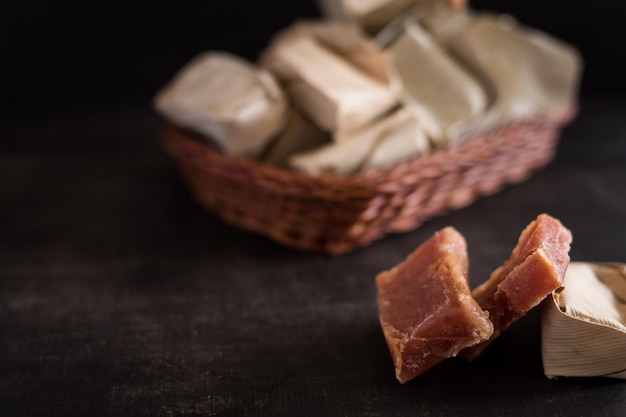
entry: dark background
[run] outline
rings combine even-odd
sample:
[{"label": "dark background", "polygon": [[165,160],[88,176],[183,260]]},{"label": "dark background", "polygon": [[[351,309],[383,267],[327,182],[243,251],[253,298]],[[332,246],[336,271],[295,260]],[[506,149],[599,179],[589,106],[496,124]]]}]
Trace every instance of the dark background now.
[{"label": "dark background", "polygon": [[190,58],[202,50],[224,49],[253,60],[275,31],[300,18],[318,15],[313,1],[191,1],[151,2],[123,1],[4,1],[0,12],[0,417],[85,416],[477,416],[582,416],[623,417],[626,406],[626,383],[604,378],[544,378],[541,361],[539,313],[536,309],[503,334],[476,363],[448,360],[411,383],[398,385],[378,321],[373,280],[377,273],[393,266],[436,231],[451,224],[467,237],[470,262],[470,283],[475,287],[508,256],[522,228],[540,212],[548,212],[572,230],[575,239],[570,254],[574,260],[626,262],[626,102],[623,19],[626,6],[622,1],[507,0],[474,2],[475,7],[510,12],[525,23],[551,33],[580,47],[587,62],[579,117],[564,132],[555,162],[522,184],[515,185],[459,211],[431,220],[415,231],[390,237],[339,258],[293,251],[258,236],[227,225],[195,204],[158,141],[164,122],[148,105],[155,91]]},{"label": "dark background", "polygon": [[[218,49],[226,50],[253,60],[275,32],[298,18],[318,17],[318,10],[313,0],[257,0],[142,2],[134,0],[84,1],[28,1],[4,0],[0,18],[0,77],[2,110],[5,116],[38,110],[50,111],[50,106],[80,106],[110,102],[147,102],[158,88],[179,68],[200,51]],[[511,13],[524,23],[546,31],[579,47],[587,62],[582,93],[624,93],[626,85],[623,81],[626,65],[623,55],[626,45],[623,27],[626,10],[625,2],[606,0],[576,2],[565,0],[477,0],[471,3],[476,8]]]}]

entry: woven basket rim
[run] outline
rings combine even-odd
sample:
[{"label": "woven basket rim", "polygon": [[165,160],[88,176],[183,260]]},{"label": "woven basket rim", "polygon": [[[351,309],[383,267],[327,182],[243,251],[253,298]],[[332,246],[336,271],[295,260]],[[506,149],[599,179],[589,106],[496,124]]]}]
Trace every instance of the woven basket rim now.
[{"label": "woven basket rim", "polygon": [[[256,171],[257,175],[261,175],[282,180],[302,182],[312,182],[331,185],[335,187],[343,185],[347,187],[372,186],[372,183],[384,183],[393,171],[401,171],[425,157],[431,156],[442,150],[457,147],[476,134],[493,133],[509,128],[513,125],[529,123],[539,125],[551,124],[555,126],[563,126],[570,122],[576,116],[579,106],[575,101],[563,107],[560,111],[549,114],[539,114],[533,117],[518,120],[503,124],[495,128],[490,132],[477,132],[460,140],[437,147],[426,153],[415,156],[395,164],[374,168],[348,176],[334,176],[326,174],[310,174],[270,165],[262,161],[247,157],[225,154],[212,143],[210,139],[189,129],[183,128],[171,122],[167,124],[166,131],[183,135],[188,139],[193,139],[198,146],[199,151],[209,152],[223,160],[230,160],[242,167]],[[162,141],[165,148],[171,150],[167,142]]]}]

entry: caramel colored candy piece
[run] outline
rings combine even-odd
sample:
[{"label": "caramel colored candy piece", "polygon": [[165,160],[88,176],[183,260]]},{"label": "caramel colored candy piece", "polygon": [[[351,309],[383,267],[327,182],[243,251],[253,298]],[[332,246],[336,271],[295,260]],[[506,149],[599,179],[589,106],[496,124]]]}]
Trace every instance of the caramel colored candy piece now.
[{"label": "caramel colored candy piece", "polygon": [[402,383],[409,381],[445,359],[456,355],[460,350],[489,339],[494,330],[488,316],[472,298],[467,280],[468,264],[465,238],[449,226],[437,233],[408,256],[406,260],[389,271],[382,272],[376,277],[378,307],[381,326],[395,366],[397,379]]},{"label": "caramel colored candy piece", "polygon": [[523,316],[555,290],[561,287],[569,262],[569,251],[572,238],[572,233],[556,219],[546,214],[540,214],[522,233],[509,259],[492,273],[488,281],[475,289],[472,294],[481,307],[489,312],[489,316],[494,325],[494,332],[489,340],[465,350],[460,354],[463,358],[471,360],[477,357],[488,345],[514,322]]}]

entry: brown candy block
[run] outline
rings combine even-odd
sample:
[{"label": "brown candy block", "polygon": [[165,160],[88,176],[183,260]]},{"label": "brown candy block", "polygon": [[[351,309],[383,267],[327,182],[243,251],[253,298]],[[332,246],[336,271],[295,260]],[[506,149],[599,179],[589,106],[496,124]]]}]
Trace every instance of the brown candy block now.
[{"label": "brown candy block", "polygon": [[397,379],[404,383],[421,374],[443,360],[456,355],[460,350],[488,339],[493,332],[493,326],[487,315],[472,298],[467,280],[468,264],[465,238],[449,226],[437,233],[418,248],[403,262],[392,269],[379,274],[376,279],[378,293],[377,297],[381,326],[395,366]]},{"label": "brown candy block", "polygon": [[569,263],[569,251],[572,238],[572,233],[556,219],[546,214],[540,214],[522,233],[517,244],[508,260],[493,272],[489,280],[474,290],[472,294],[481,307],[489,312],[489,316],[494,325],[494,332],[489,340],[464,350],[459,356],[472,361],[498,336],[513,323],[542,301],[549,294],[561,286]]}]

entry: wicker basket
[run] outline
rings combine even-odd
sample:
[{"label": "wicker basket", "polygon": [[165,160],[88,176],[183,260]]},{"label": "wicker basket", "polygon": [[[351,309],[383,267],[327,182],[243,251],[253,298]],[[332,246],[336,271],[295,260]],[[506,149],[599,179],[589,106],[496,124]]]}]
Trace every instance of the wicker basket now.
[{"label": "wicker basket", "polygon": [[445,147],[395,166],[371,171],[348,178],[317,177],[278,169],[252,160],[224,155],[193,134],[173,126],[167,128],[163,137],[164,148],[175,159],[185,181],[198,202],[210,212],[238,227],[263,234],[287,246],[303,250],[321,251],[338,255],[370,243],[390,233],[409,231],[431,218],[468,205],[480,196],[492,194],[508,184],[520,182],[551,161],[555,154],[561,129],[575,115],[575,106],[570,106],[558,115],[538,117],[470,137],[456,145]]}]

